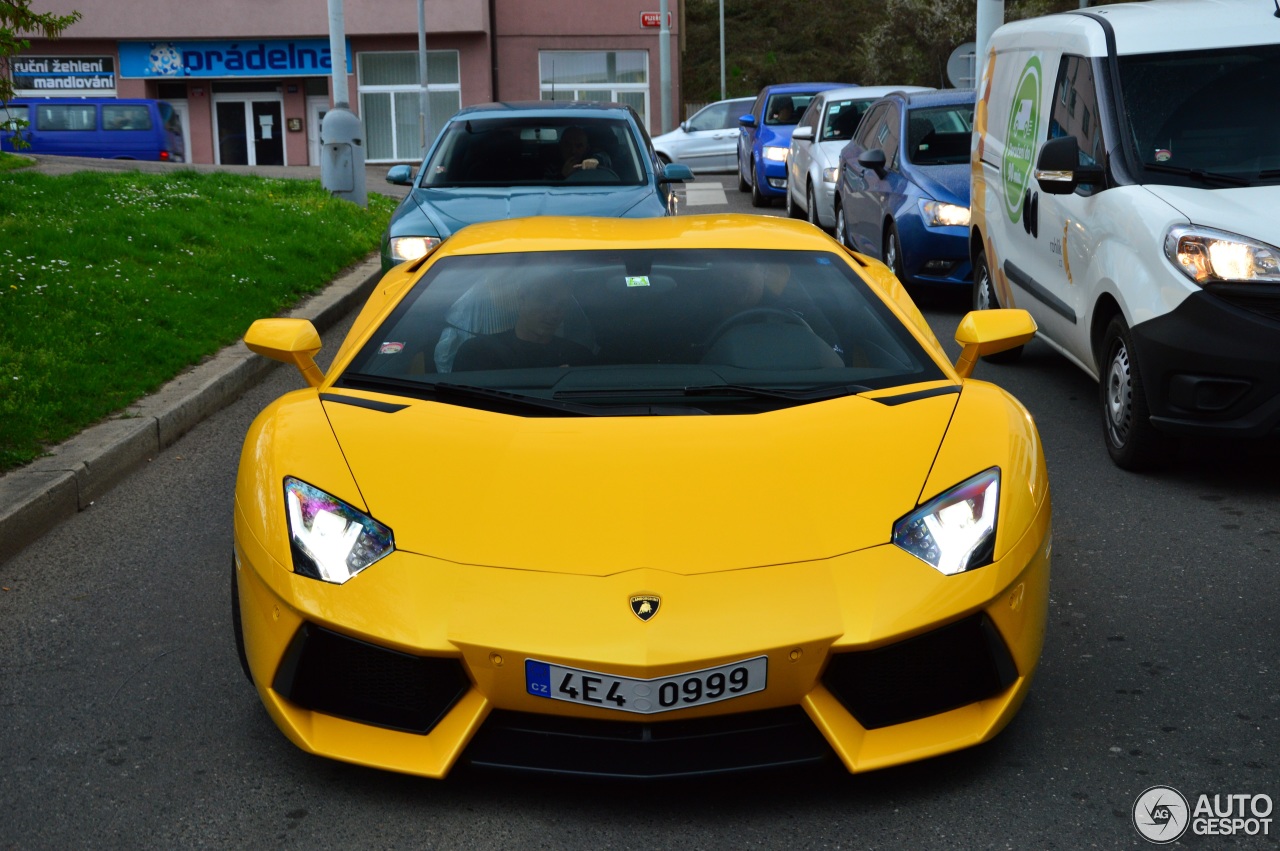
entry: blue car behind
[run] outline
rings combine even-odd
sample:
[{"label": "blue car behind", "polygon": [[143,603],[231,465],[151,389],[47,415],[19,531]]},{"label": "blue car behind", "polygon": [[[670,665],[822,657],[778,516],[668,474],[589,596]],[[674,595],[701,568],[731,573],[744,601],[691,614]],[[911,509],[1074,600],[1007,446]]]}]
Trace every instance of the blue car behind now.
[{"label": "blue car behind", "polygon": [[737,155],[738,189],[743,192],[750,192],[753,206],[762,207],[769,206],[772,200],[785,198],[787,187],[787,160],[792,132],[814,95],[828,89],[847,87],[852,84],[811,82],[769,85],[760,90],[748,114],[741,116]]},{"label": "blue car behind", "polygon": [[[660,163],[640,118],[629,106],[613,103],[542,101],[522,103],[497,103],[467,107],[452,116],[437,138],[415,178],[407,164],[393,167],[387,174],[388,183],[413,186],[392,215],[380,245],[383,270],[420,257],[458,229],[476,222],[540,215],[620,217],[657,217],[676,213],[676,197],[671,184],[694,178],[686,165]],[[586,135],[586,147],[572,164],[566,161],[566,136]]]},{"label": "blue car behind", "polygon": [[837,240],[857,251],[882,260],[904,284],[971,286],[972,270],[968,255],[970,188],[970,151],[976,92],[970,89],[888,94],[866,110],[853,137],[841,152],[835,212]]}]

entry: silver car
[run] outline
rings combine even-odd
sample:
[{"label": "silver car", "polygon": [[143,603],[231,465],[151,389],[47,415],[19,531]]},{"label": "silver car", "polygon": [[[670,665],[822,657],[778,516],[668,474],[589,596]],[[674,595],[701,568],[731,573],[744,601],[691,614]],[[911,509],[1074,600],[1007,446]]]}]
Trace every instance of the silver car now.
[{"label": "silver car", "polygon": [[707,105],[675,129],[652,139],[655,151],[665,163],[682,163],[695,172],[733,172],[737,166],[736,158],[740,116],[749,112],[755,97],[746,97],[720,101]]},{"label": "silver car", "polygon": [[862,115],[872,103],[890,92],[930,91],[930,87],[908,86],[857,86],[822,91],[813,98],[792,134],[788,159],[788,189],[786,203],[788,215],[794,218],[802,218],[830,232],[835,227],[834,202],[841,151],[852,137]]}]

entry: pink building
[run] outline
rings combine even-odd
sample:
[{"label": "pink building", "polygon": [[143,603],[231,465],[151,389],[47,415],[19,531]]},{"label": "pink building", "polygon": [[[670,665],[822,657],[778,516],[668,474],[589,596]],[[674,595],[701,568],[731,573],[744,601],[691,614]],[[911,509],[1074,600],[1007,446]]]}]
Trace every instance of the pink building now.
[{"label": "pink building", "polygon": [[[37,40],[12,64],[15,88],[20,96],[157,97],[172,103],[183,119],[189,162],[260,165],[318,165],[320,119],[333,102],[327,3],[320,0],[221,0],[211,3],[180,3],[169,0],[33,0],[34,11],[63,14],[77,9],[84,17],[56,40]],[[658,0],[423,0],[426,24],[429,140],[460,106],[499,100],[577,99],[619,101],[634,107],[654,134],[662,132]],[[349,106],[364,122],[367,162],[417,162],[423,149],[417,6],[404,0],[343,0]],[[680,4],[670,0],[670,127],[678,123]]]}]

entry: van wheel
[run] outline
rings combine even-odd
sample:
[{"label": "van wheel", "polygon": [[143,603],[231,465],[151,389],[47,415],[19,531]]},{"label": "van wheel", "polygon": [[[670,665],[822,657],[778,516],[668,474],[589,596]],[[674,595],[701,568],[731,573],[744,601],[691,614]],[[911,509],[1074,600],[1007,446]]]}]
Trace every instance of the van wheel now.
[{"label": "van wheel", "polygon": [[751,169],[753,169],[752,176],[753,180],[750,189],[752,206],[759,208],[770,206],[770,200],[763,195],[760,188],[761,175],[754,171],[754,163]]},{"label": "van wheel", "polygon": [[[973,310],[997,309],[1001,308],[984,251],[980,251],[975,261],[974,267]],[[1021,358],[1024,347],[1020,346],[982,358],[990,363],[1013,363]]]},{"label": "van wheel", "polygon": [[232,557],[231,592],[232,625],[237,653],[243,671],[250,684],[254,684],[246,654],[243,633],[234,556]]},{"label": "van wheel", "polygon": [[1135,471],[1155,468],[1167,461],[1175,447],[1174,438],[1157,430],[1150,422],[1150,411],[1143,382],[1135,360],[1131,333],[1123,318],[1117,315],[1111,319],[1104,334],[1102,349],[1104,357],[1101,363],[1100,396],[1104,437],[1109,454],[1116,465],[1127,470]]}]

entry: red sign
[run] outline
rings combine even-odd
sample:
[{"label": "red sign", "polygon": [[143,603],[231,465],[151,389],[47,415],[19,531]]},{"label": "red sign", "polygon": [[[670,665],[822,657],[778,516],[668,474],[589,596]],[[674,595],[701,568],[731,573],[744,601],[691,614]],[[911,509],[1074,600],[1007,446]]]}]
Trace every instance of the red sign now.
[{"label": "red sign", "polygon": [[[641,27],[652,27],[656,28],[661,26],[661,12],[640,12]],[[671,13],[667,13],[667,27],[670,28],[671,24]]]}]

